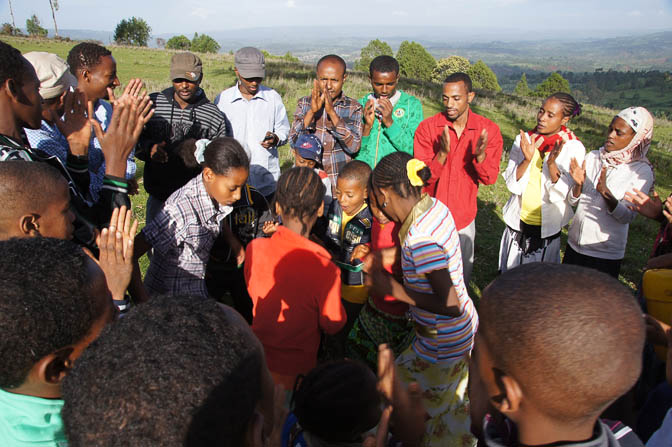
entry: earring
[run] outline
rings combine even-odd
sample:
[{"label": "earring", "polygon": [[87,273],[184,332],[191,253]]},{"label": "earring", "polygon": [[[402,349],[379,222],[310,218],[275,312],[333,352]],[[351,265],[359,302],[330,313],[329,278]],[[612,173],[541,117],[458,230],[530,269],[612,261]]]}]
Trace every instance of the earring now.
[{"label": "earring", "polygon": [[387,202],[386,201],[382,204],[382,208],[386,208],[387,206]]}]

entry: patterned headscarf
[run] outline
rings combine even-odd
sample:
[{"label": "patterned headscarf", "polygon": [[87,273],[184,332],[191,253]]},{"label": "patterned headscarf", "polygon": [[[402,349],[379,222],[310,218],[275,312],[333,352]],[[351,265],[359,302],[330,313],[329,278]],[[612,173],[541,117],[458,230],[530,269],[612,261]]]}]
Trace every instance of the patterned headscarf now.
[{"label": "patterned headscarf", "polygon": [[635,131],[635,135],[629,144],[624,148],[617,151],[609,152],[603,147],[600,148],[600,158],[602,166],[615,167],[620,164],[625,164],[637,161],[641,161],[651,165],[647,157],[653,134],[653,118],[646,108],[640,107],[630,107],[621,111],[617,116],[621,118]]}]

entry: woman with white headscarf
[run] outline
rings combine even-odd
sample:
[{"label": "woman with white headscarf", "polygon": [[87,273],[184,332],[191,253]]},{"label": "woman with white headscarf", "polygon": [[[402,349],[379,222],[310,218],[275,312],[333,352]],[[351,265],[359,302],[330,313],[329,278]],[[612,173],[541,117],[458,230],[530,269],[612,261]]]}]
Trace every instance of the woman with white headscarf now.
[{"label": "woman with white headscarf", "polygon": [[568,242],[563,263],[581,265],[599,270],[617,278],[624,257],[629,225],[637,214],[624,198],[626,192],[636,189],[647,192],[653,187],[654,175],[652,167],[646,156],[653,136],[653,117],[644,107],[631,107],[621,111],[611,122],[604,145],[598,150],[591,151],[580,166],[574,158],[570,163],[570,173],[575,183],[567,199],[573,205],[578,204],[574,218],[569,228]]}]

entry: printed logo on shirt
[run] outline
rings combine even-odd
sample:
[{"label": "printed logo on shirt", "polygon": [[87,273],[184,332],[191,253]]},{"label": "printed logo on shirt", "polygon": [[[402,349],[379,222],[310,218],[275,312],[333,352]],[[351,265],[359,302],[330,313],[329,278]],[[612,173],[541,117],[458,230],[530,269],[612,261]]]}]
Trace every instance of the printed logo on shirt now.
[{"label": "printed logo on shirt", "polygon": [[405,110],[400,108],[394,111],[394,113],[395,117],[400,118],[402,118],[405,114]]}]

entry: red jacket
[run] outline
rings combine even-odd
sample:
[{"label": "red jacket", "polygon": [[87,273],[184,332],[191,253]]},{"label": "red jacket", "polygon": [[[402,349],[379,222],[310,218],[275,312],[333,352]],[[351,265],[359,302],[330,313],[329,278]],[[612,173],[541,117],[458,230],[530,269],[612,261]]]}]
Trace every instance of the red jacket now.
[{"label": "red jacket", "polygon": [[[488,119],[469,110],[467,123],[459,140],[452,124],[443,112],[422,121],[416,131],[414,141],[414,157],[425,162],[432,172],[432,176],[425,191],[445,204],[450,210],[458,230],[465,228],[475,219],[477,212],[478,183],[489,185],[496,182],[499,171],[503,142],[499,127]],[[441,148],[441,135],[446,124],[451,128],[450,151],[443,165],[436,161],[436,154]],[[488,141],[485,160],[481,163],[476,162],[475,155],[476,145],[483,128],[488,132]]]}]

